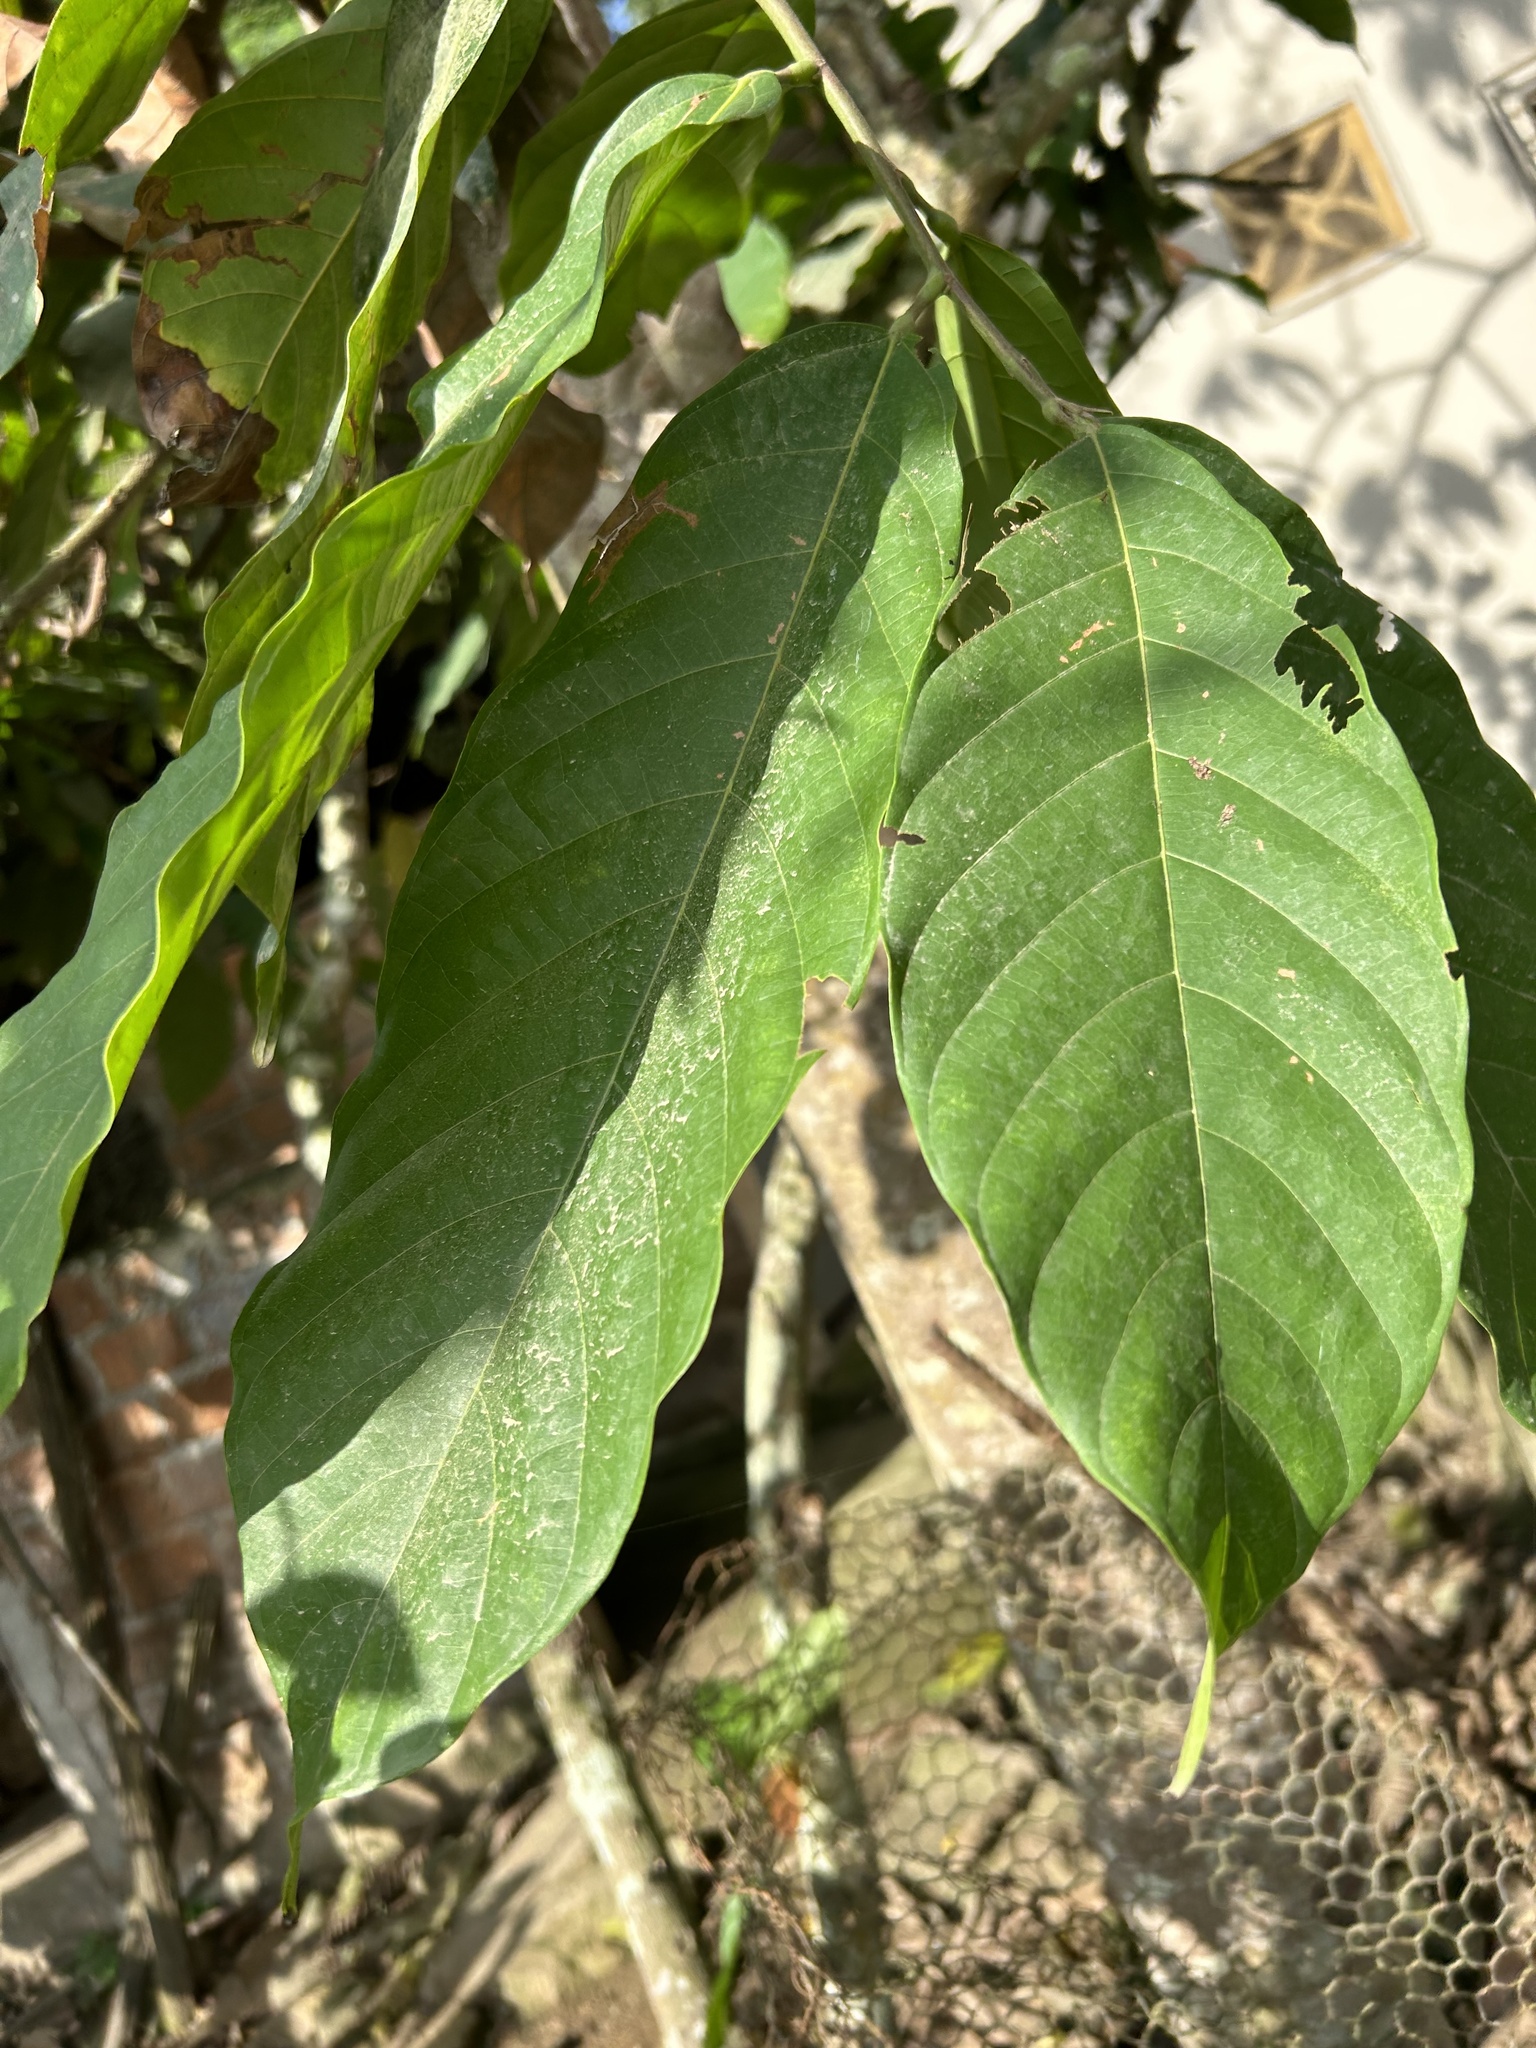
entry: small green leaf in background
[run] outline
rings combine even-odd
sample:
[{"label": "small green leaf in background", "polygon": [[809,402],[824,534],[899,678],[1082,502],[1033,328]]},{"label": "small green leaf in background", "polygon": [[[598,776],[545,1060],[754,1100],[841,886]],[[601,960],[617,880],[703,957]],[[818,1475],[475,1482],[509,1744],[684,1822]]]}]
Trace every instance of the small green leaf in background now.
[{"label": "small green leaf in background", "polygon": [[784,233],[759,216],[753,218],[738,247],[716,263],[725,305],[746,346],[759,348],[769,345],[783,333],[791,314],[786,291],[794,257]]},{"label": "small green leaf in background", "polygon": [[58,171],[95,155],[113,131],[133,112],[186,11],[188,0],[60,0],[35,69],[21,138],[21,148],[39,150],[47,160],[47,190]]},{"label": "small green leaf in background", "polygon": [[1350,0],[1274,0],[1281,10],[1329,41],[1354,46],[1357,40],[1357,28]]},{"label": "small green leaf in background", "polygon": [[[1071,438],[1065,428],[1045,418],[1039,401],[998,360],[957,305],[946,296],[936,306],[937,336],[959,400],[957,431],[971,524],[970,557],[973,561],[999,536],[998,512],[1027,472],[1066,446]],[[977,238],[963,236],[950,243],[950,261],[982,310],[1035,366],[1058,395],[1081,405],[1117,410],[1056,298],[1028,262]]]},{"label": "small green leaf in background", "polygon": [[605,1575],[638,1503],[657,1403],[699,1348],[719,1283],[723,1202],[795,1086],[806,977],[862,978],[875,939],[882,821],[908,698],[926,652],[958,532],[959,484],[940,394],[906,347],[874,329],[822,326],[756,354],[672,422],[638,471],[630,515],[590,565],[540,655],[483,709],[393,911],[375,1060],[341,1105],[322,1213],[308,1242],[254,1294],[235,1336],[236,1395],[227,1440],[251,1616],[294,1730],[297,1807],[413,1769],[445,1745],[488,1691],[563,1625]]},{"label": "small green leaf in background", "polygon": [[1153,1526],[1199,1587],[1218,1652],[1296,1578],[1424,1392],[1456,1290],[1472,1160],[1462,1101],[1467,1005],[1445,957],[1454,940],[1440,900],[1430,813],[1390,727],[1368,698],[1339,734],[1274,661],[1297,624],[1287,561],[1273,538],[1196,460],[1136,425],[1111,422],[1028,477],[1033,509],[982,563],[1012,608],[954,652],[924,685],[905,747],[886,915],[900,1078],[930,1167],[999,1278],[1027,1362],[1083,1463]]},{"label": "small green leaf in background", "polygon": [[0,233],[0,376],[8,372],[25,355],[42,313],[43,300],[39,284],[38,235],[47,225],[38,218],[43,204],[45,160],[40,154],[24,155],[0,183],[0,209],[6,221]]},{"label": "small green leaf in background", "polygon": [[[309,553],[280,554],[281,530],[225,590],[217,656],[209,613],[210,663],[224,663],[223,687],[209,691],[206,724],[148,792],[115,820],[90,923],[80,949],[34,1000],[0,1028],[0,1403],[20,1385],[28,1326],[45,1302],[81,1177],[110,1123],[170,987],[231,885],[276,835],[261,872],[280,876],[290,842],[279,829],[324,774],[336,774],[366,727],[372,672],[488,487],[550,374],[588,339],[630,205],[655,203],[651,167],[659,147],[675,131],[760,115],[780,91],[771,72],[738,81],[697,75],[655,88],[624,112],[585,168],[560,248],[537,282],[479,342],[446,365],[423,399],[438,436],[411,467],[336,512]],[[620,183],[637,162],[648,167],[638,186]]]},{"label": "small green leaf in background", "polygon": [[1155,430],[1198,458],[1278,539],[1304,592],[1298,609],[1316,627],[1347,632],[1377,707],[1393,727],[1423,790],[1437,831],[1441,887],[1457,940],[1455,959],[1470,1012],[1466,1099],[1475,1157],[1475,1174],[1462,1269],[1462,1295],[1495,1340],[1503,1399],[1526,1426],[1536,1428],[1536,796],[1521,775],[1483,739],[1458,677],[1444,658],[1408,621],[1386,619],[1377,602],[1348,584],[1325,540],[1305,513],[1218,442],[1192,428],[1159,422]]}]

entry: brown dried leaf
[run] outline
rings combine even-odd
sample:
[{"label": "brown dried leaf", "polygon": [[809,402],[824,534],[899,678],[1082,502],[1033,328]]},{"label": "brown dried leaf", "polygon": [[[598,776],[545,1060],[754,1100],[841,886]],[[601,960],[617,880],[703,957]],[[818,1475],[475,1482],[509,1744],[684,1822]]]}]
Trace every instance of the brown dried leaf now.
[{"label": "brown dried leaf", "polygon": [[167,343],[160,332],[161,307],[152,300],[141,299],[133,341],[134,366],[142,413],[149,433],[189,464],[172,479],[168,494],[171,505],[257,503],[263,495],[256,483],[256,469],[276,437],[275,428],[257,413],[238,411],[210,386],[206,370],[193,352]]},{"label": "brown dried leaf", "polygon": [[30,74],[37,62],[47,30],[43,25],[7,15],[0,15],[0,111],[6,106],[9,96]]},{"label": "brown dried leaf", "polygon": [[107,138],[106,147],[122,171],[140,169],[154,162],[208,96],[206,78],[192,44],[180,33],[172,41],[133,113]]},{"label": "brown dried leaf", "polygon": [[531,562],[544,559],[569,530],[594,486],[603,452],[605,427],[599,415],[579,412],[547,391],[478,509],[480,518],[492,531],[518,547]]}]

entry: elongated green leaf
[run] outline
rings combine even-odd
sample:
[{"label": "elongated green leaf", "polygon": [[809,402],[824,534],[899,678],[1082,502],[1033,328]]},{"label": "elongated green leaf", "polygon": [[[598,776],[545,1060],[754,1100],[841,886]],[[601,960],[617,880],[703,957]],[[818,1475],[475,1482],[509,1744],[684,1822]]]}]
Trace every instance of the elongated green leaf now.
[{"label": "elongated green leaf", "polygon": [[[345,335],[344,376],[311,474],[293,516],[226,589],[207,620],[208,663],[185,728],[189,743],[202,732],[218,696],[240,678],[262,637],[294,599],[333,506],[369,460],[375,395],[380,369],[414,325],[447,253],[453,183],[468,154],[520,79],[543,31],[549,0],[416,0],[391,10],[383,64],[384,159],[371,180],[358,220],[351,274],[366,291]],[[351,721],[334,729],[269,828],[267,839],[240,870],[239,887],[270,919],[272,940],[257,973],[256,1058],[269,1057],[284,974],[286,929],[300,842],[320,800],[366,731],[368,706],[360,699]]]},{"label": "elongated green leaf", "polygon": [[113,826],[101,883],[82,948],[32,1003],[0,1027],[0,1399],[19,1385],[27,1326],[44,1303],[84,1168],[108,1127],[166,994],[232,882],[295,797],[324,749],[335,763],[337,733],[364,720],[372,670],[497,472],[546,379],[589,336],[610,261],[626,226],[624,176],[676,128],[760,116],[780,91],[772,74],[737,81],[692,77],[657,88],[625,112],[588,166],[557,258],[480,345],[484,380],[453,388],[473,409],[475,431],[425,450],[415,465],[342,509],[320,537],[296,602],[254,648],[244,681],[215,700],[205,732]]},{"label": "elongated green leaf", "polygon": [[186,11],[187,0],[63,0],[54,15],[34,74],[21,139],[22,149],[37,149],[46,157],[49,186],[59,170],[91,157],[133,111]]},{"label": "elongated green leaf", "polygon": [[1043,512],[997,545],[984,562],[1012,609],[947,659],[920,696],[902,763],[906,794],[886,905],[900,1074],[930,1165],[1000,1279],[1024,1352],[1056,1417],[1089,1468],[1153,1526],[1200,1587],[1218,1651],[1295,1578],[1424,1391],[1455,1290],[1472,1158],[1462,1105],[1466,1001],[1444,958],[1454,941],[1439,898],[1430,814],[1391,730],[1368,697],[1340,734],[1274,665],[1297,622],[1281,549],[1195,460],[1136,426],[1112,422],[1029,477]]},{"label": "elongated green leaf", "polygon": [[6,221],[0,233],[0,375],[5,375],[26,352],[41,316],[43,303],[39,282],[39,217],[44,201],[45,159],[38,154],[24,156],[0,182],[0,209]]},{"label": "elongated green leaf", "polygon": [[[785,46],[748,0],[693,0],[621,36],[569,105],[532,138],[519,156],[512,201],[512,236],[502,272],[502,289],[509,300],[539,274],[559,238],[580,170],[607,126],[638,93],[664,79],[704,69],[734,75],[786,62]],[[636,215],[597,330],[575,367],[586,374],[606,368],[626,352],[630,324],[640,308],[662,313],[692,269],[733,247],[746,226],[751,166],[768,138],[765,130],[752,145],[732,137],[704,152],[687,173],[687,187],[663,216]]]},{"label": "elongated green leaf", "polygon": [[[1003,366],[952,299],[945,297],[936,304],[937,336],[959,398],[957,437],[965,477],[973,561],[999,536],[998,511],[1027,472],[1069,444],[1068,430],[1045,416],[1038,400]],[[1025,261],[978,238],[961,236],[950,244],[950,262],[981,308],[1017,348],[1031,360],[1060,398],[1114,412],[1114,403],[1088,359],[1066,313],[1039,275]]]},{"label": "elongated green leaf", "polygon": [[871,329],[822,326],[757,355],[678,418],[640,469],[634,515],[587,572],[541,655],[486,705],[392,917],[375,1062],[342,1104],[322,1217],[304,1248],[255,1295],[237,1332],[229,1452],[253,1623],[282,1690],[294,1735],[298,1805],[414,1767],[442,1747],[489,1689],[569,1619],[605,1573],[639,1499],[655,1406],[702,1341],[719,1279],[722,1204],[794,1088],[806,976],[862,977],[876,935],[877,842],[909,692],[927,648],[958,526],[958,481],[939,392],[902,345]]},{"label": "elongated green leaf", "polygon": [[1306,514],[1219,443],[1191,428],[1159,423],[1156,430],[1203,461],[1234,496],[1275,533],[1304,592],[1298,609],[1314,626],[1347,632],[1377,706],[1392,725],[1425,794],[1437,833],[1441,887],[1458,942],[1455,960],[1466,990],[1470,1026],[1466,1098],[1475,1154],[1475,1175],[1462,1268],[1462,1295],[1495,1339],[1503,1398],[1525,1425],[1536,1428],[1536,796],[1520,774],[1484,741],[1458,678],[1445,660],[1408,621],[1385,622],[1380,605],[1347,583],[1329,547]]}]

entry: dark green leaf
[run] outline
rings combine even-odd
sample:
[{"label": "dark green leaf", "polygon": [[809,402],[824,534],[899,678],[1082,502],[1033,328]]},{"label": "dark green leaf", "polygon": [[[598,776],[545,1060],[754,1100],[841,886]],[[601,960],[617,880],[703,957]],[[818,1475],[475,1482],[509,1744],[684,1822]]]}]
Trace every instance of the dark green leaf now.
[{"label": "dark green leaf", "polygon": [[1357,39],[1356,23],[1350,0],[1275,0],[1275,4],[1284,12],[1311,29],[1326,40],[1353,46]]},{"label": "dark green leaf", "polygon": [[226,610],[218,648],[233,686],[216,695],[201,735],[115,823],[91,922],[79,951],[35,1000],[0,1026],[0,1399],[9,1399],[20,1379],[27,1327],[45,1300],[81,1175],[112,1117],[172,982],[234,880],[311,784],[318,760],[333,774],[365,722],[372,671],[496,473],[549,375],[589,337],[609,265],[626,226],[624,175],[676,128],[760,116],[780,91],[771,73],[736,82],[690,77],[656,89],[625,112],[589,165],[558,254],[534,287],[437,384],[439,435],[411,469],[377,486],[335,515],[308,557],[292,552],[268,573],[257,556],[231,587],[248,608]]},{"label": "dark green leaf", "polygon": [[1461,1276],[1463,1296],[1494,1337],[1504,1400],[1528,1427],[1536,1427],[1536,797],[1522,776],[1484,741],[1458,677],[1423,635],[1404,620],[1386,622],[1380,605],[1347,583],[1326,543],[1306,514],[1220,444],[1190,428],[1160,425],[1157,430],[1198,457],[1279,540],[1305,593],[1298,608],[1316,626],[1343,628],[1355,649],[1376,705],[1391,724],[1422,786],[1437,832],[1441,888],[1456,936],[1456,964],[1465,988],[1470,1028],[1466,1090],[1476,1167]]},{"label": "dark green leaf", "polygon": [[908,694],[925,655],[958,525],[958,481],[939,393],[904,346],[873,330],[820,327],[757,355],[678,418],[641,466],[632,516],[591,564],[541,655],[483,710],[395,908],[379,996],[379,1050],[340,1112],[322,1216],[305,1247],[254,1296],[237,1333],[229,1450],[253,1624],[283,1692],[295,1738],[297,1805],[412,1768],[442,1748],[488,1690],[565,1623],[604,1575],[640,1497],[655,1406],[702,1341],[720,1275],[722,1204],[795,1086],[805,978],[862,978],[876,934],[877,844]]},{"label": "dark green leaf", "polygon": [[1083,1462],[1157,1530],[1201,1590],[1217,1651],[1293,1581],[1421,1397],[1454,1295],[1472,1160],[1462,1103],[1467,1006],[1444,955],[1454,941],[1439,898],[1431,818],[1391,729],[1368,699],[1338,734],[1274,663],[1297,624],[1285,555],[1196,460],[1133,424],[1111,423],[1028,478],[1041,513],[994,547],[984,564],[1012,609],[954,653],[923,688],[903,756],[904,804],[886,904],[900,1075],[930,1165],[1001,1281],[1027,1361]]},{"label": "dark green leaf", "polygon": [[233,1054],[235,1022],[232,991],[217,959],[200,947],[192,952],[167,997],[156,1033],[161,1078],[168,1100],[179,1113],[184,1113],[203,1101],[224,1077]]}]

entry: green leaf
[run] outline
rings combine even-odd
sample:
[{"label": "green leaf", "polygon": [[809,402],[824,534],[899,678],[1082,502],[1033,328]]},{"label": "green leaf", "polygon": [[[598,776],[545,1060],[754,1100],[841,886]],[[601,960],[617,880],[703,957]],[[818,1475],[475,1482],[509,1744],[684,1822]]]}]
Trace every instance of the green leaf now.
[{"label": "green leaf", "polygon": [[1282,11],[1314,31],[1325,40],[1352,46],[1357,42],[1356,22],[1350,0],[1274,0]]},{"label": "green leaf", "polygon": [[39,282],[38,231],[44,200],[45,159],[40,154],[24,155],[0,183],[0,209],[6,220],[0,235],[0,375],[6,374],[23,357],[41,318],[43,303]]},{"label": "green leaf", "polygon": [[[941,351],[955,385],[959,406],[957,433],[971,522],[970,559],[975,560],[1002,532],[998,514],[1022,477],[1071,442],[1066,428],[1046,419],[1038,400],[1002,365],[955,302],[946,296],[937,301],[936,324]],[[1027,262],[978,238],[963,236],[951,240],[949,256],[960,280],[1003,333],[1033,363],[1059,397],[1114,413],[1114,402],[1089,361],[1061,303]]]},{"label": "green leaf", "polygon": [[[179,451],[210,470],[219,463],[238,422],[250,413],[264,421],[255,473],[262,494],[274,495],[309,467],[320,447],[342,382],[347,331],[354,311],[352,249],[356,219],[383,136],[382,71],[389,0],[352,0],[316,32],[292,44],[205,105],[177,135],[138,189],[139,235],[154,241],[191,233],[144,264],[139,350],[147,415],[164,440],[180,425]],[[186,350],[205,368],[207,385],[223,400],[203,431],[181,425],[185,405],[176,373],[187,369],[162,350]],[[171,421],[154,415],[150,391],[161,381],[170,385]]]},{"label": "green leaf", "polygon": [[787,326],[790,314],[786,288],[794,260],[790,246],[782,232],[762,217],[754,217],[737,249],[717,263],[724,304],[746,345],[763,348],[778,338]]},{"label": "green leaf", "polygon": [[[547,17],[547,0],[508,6],[501,0],[416,0],[391,12],[383,66],[384,155],[360,211],[352,267],[354,281],[372,279],[345,337],[345,385],[335,401],[319,455],[292,518],[243,569],[210,611],[206,627],[208,662],[185,727],[188,744],[203,731],[217,698],[244,674],[261,638],[295,598],[334,503],[367,460],[379,371],[413,326],[446,256],[454,180],[468,155],[525,70]],[[258,1009],[254,1056],[269,1058],[285,967],[285,934],[300,841],[323,795],[367,730],[367,707],[360,700],[348,727],[335,727],[269,830],[269,839],[240,871],[240,888],[265,912],[273,935],[257,971]]]},{"label": "green leaf", "polygon": [[1422,1395],[1454,1295],[1472,1161],[1462,1102],[1467,1006],[1444,956],[1455,943],[1440,900],[1430,815],[1391,729],[1368,698],[1339,734],[1274,663],[1297,623],[1282,550],[1194,459],[1134,424],[1111,423],[1028,478],[1041,512],[1003,539],[983,563],[1012,609],[953,653],[923,688],[904,753],[901,813],[886,910],[900,1076],[931,1168],[1000,1279],[1024,1353],[1056,1418],[1089,1469],[1153,1526],[1200,1588],[1218,1652],[1293,1581]]},{"label": "green leaf", "polygon": [[187,9],[185,0],[64,0],[54,14],[33,78],[21,138],[21,149],[38,149],[46,159],[48,187],[59,170],[95,155],[111,133],[133,112]]},{"label": "green leaf", "polygon": [[254,1295],[235,1338],[236,1397],[227,1437],[252,1620],[289,1710],[299,1806],[413,1768],[443,1747],[486,1692],[561,1627],[603,1577],[639,1501],[655,1406],[698,1349],[718,1287],[724,1198],[779,1116],[798,1076],[803,987],[808,975],[861,979],[876,936],[878,845],[907,697],[926,652],[958,526],[958,482],[940,393],[904,346],[875,330],[826,326],[757,354],[675,420],[639,470],[633,515],[588,569],[542,653],[483,709],[394,910],[379,998],[380,1036],[374,1063],[342,1104],[321,1219],[306,1245]]},{"label": "green leaf", "polygon": [[[202,467],[227,467],[232,434],[240,430],[244,455],[221,494],[277,494],[341,439],[351,413],[353,458],[366,431],[378,369],[407,335],[446,256],[452,179],[527,65],[548,7],[495,0],[351,0],[316,33],[290,44],[204,107],[175,139],[139,188],[140,235],[159,240],[190,228],[193,234],[145,264],[139,348],[141,379],[168,392],[157,430]],[[180,386],[191,364],[165,351],[187,350],[222,403],[194,428]]]},{"label": "green leaf", "polygon": [[305,565],[281,571],[297,588],[291,608],[269,626],[273,584],[257,581],[254,561],[243,574],[255,625],[228,614],[223,647],[248,646],[244,679],[215,699],[201,735],[115,823],[90,924],[80,950],[31,1003],[0,1026],[0,1399],[9,1399],[21,1379],[27,1326],[44,1303],[85,1166],[108,1127],[171,984],[236,877],[303,792],[319,755],[338,768],[339,737],[366,721],[371,673],[495,475],[549,375],[589,337],[606,275],[626,225],[624,178],[676,128],[759,114],[780,88],[771,74],[737,82],[691,77],[657,88],[625,112],[588,166],[558,255],[537,283],[469,353],[482,375],[445,381],[444,435],[411,466],[336,513]]},{"label": "green leaf", "polygon": [[693,274],[738,244],[750,221],[752,176],[771,137],[768,120],[741,125],[711,139],[668,185],[658,203],[648,211],[609,288],[592,341],[572,366],[580,374],[595,374],[621,360],[628,353],[635,319],[642,311],[665,315],[682,286]]},{"label": "green leaf", "polygon": [[[665,79],[704,70],[737,75],[787,62],[787,52],[778,36],[745,0],[693,0],[621,36],[572,101],[530,139],[519,156],[512,198],[512,234],[500,281],[508,301],[539,274],[557,242],[583,165],[607,127],[640,92]],[[723,253],[739,239],[746,222],[745,183],[767,133],[743,156],[741,142],[723,143],[718,161],[695,167],[678,209],[649,233],[649,215],[637,216],[612,285],[612,307],[575,368],[595,372],[616,361],[626,348],[629,322],[642,306],[661,313],[689,272],[680,268],[690,247],[699,250],[692,267]],[[698,232],[690,236],[689,201],[699,210]]]},{"label": "green leaf", "polygon": [[1393,727],[1424,792],[1437,833],[1441,887],[1458,943],[1455,957],[1470,1013],[1466,1100],[1474,1147],[1475,1173],[1461,1276],[1462,1295],[1495,1339],[1503,1398],[1527,1427],[1536,1427],[1536,796],[1522,776],[1483,739],[1456,673],[1420,632],[1399,618],[1386,625],[1381,606],[1346,582],[1328,545],[1306,514],[1219,443],[1191,428],[1160,424],[1157,430],[1199,458],[1278,539],[1305,594],[1298,608],[1314,627],[1347,633],[1376,705]]}]

